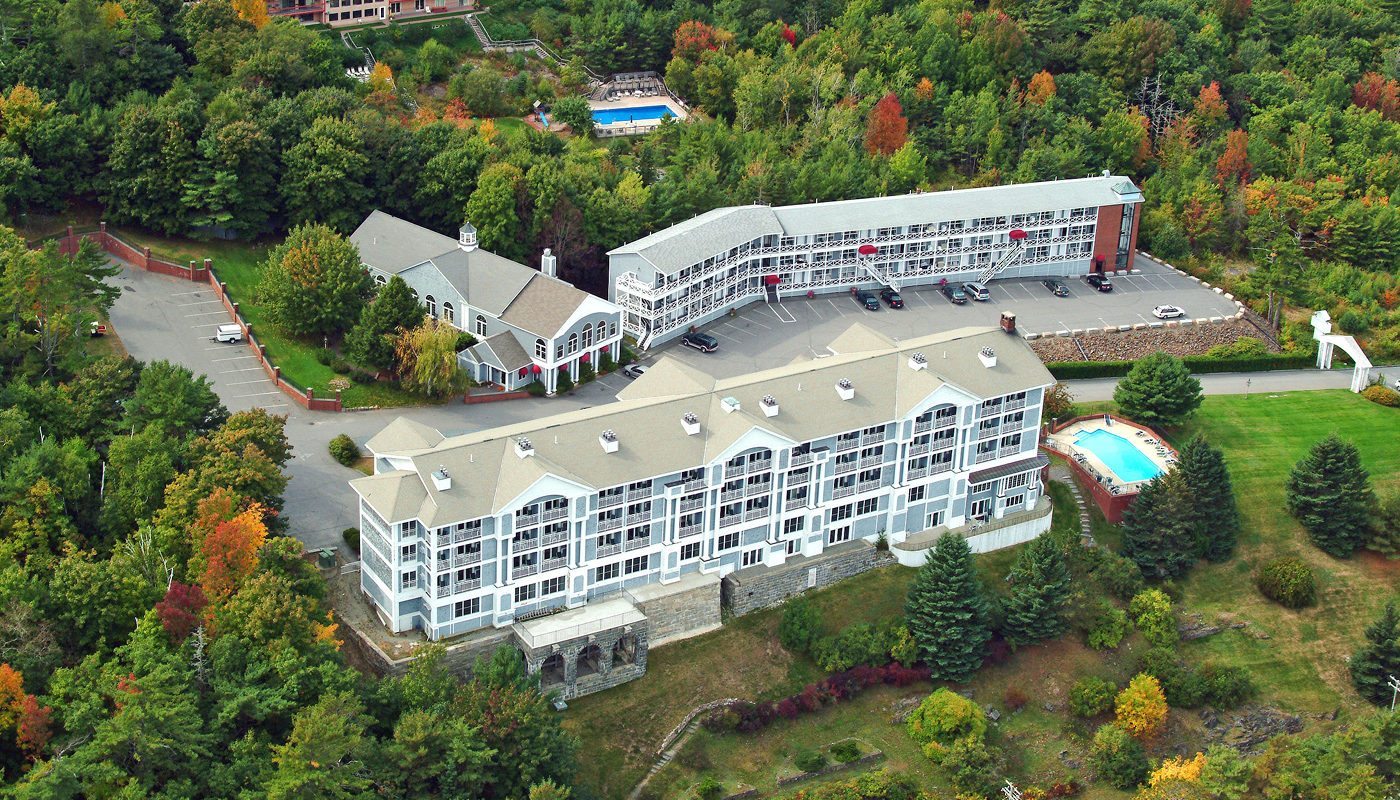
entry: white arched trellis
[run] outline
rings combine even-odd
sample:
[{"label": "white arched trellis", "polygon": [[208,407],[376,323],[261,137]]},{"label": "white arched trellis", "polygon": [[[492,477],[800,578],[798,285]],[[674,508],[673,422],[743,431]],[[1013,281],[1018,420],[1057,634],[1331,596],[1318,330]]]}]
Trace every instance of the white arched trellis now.
[{"label": "white arched trellis", "polygon": [[1354,392],[1361,392],[1369,382],[1369,375],[1372,364],[1352,336],[1337,335],[1331,334],[1332,326],[1329,313],[1325,310],[1319,310],[1312,315],[1311,322],[1314,332],[1314,337],[1318,344],[1317,366],[1321,369],[1330,369],[1334,350],[1338,346],[1351,357],[1355,365],[1350,389]]}]

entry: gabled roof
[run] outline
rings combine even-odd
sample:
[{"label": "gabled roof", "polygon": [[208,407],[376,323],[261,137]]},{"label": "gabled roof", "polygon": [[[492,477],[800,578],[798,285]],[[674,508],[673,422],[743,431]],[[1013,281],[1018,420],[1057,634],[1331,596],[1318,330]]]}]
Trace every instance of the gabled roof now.
[{"label": "gabled roof", "polygon": [[[382,485],[351,482],[357,488],[374,485],[374,494],[360,493],[392,523],[406,518],[389,515],[411,507],[422,507],[415,515],[429,527],[500,513],[532,486],[550,476],[579,485],[599,489],[667,474],[713,462],[748,437],[804,442],[905,417],[924,409],[936,393],[947,398],[996,396],[1053,384],[1054,380],[1023,339],[983,327],[921,337],[881,349],[846,353],[724,380],[715,380],[666,358],[621,393],[617,402],[444,439],[432,448],[400,452],[421,476],[408,500],[386,496]],[[427,474],[441,467],[453,478],[451,489],[433,490]],[[617,433],[618,450],[605,453],[598,438],[605,429]],[[834,387],[844,377],[854,384],[855,398],[842,401]],[[760,400],[771,393],[779,402],[779,414],[765,417]],[[996,366],[984,367],[977,354],[984,346],[996,349]],[[685,413],[694,414],[701,432],[689,436],[681,423]],[[530,439],[533,455],[522,459],[515,451],[519,437]],[[913,370],[908,361],[914,352],[924,353],[929,368]],[[869,334],[849,330],[841,339],[871,341]],[[739,410],[725,411],[725,398],[738,400]]]},{"label": "gabled roof", "polygon": [[369,214],[349,237],[359,250],[362,262],[383,272],[394,274],[459,247],[456,240],[376,209]]},{"label": "gabled roof", "polygon": [[515,335],[509,331],[503,331],[492,336],[467,349],[477,362],[486,364],[508,372],[513,372],[533,364],[530,356],[522,347]]},{"label": "gabled roof", "polygon": [[428,449],[436,446],[445,438],[438,430],[405,417],[398,417],[383,429],[368,440],[366,447],[373,454],[382,455]]},{"label": "gabled roof", "polygon": [[549,338],[558,334],[577,309],[592,296],[563,281],[537,274],[509,304],[500,315],[501,321],[541,337]]},{"label": "gabled roof", "polygon": [[680,268],[763,235],[780,234],[784,231],[770,206],[750,206],[728,207],[715,209],[610,251],[608,255],[627,253],[638,254],[664,272]]}]

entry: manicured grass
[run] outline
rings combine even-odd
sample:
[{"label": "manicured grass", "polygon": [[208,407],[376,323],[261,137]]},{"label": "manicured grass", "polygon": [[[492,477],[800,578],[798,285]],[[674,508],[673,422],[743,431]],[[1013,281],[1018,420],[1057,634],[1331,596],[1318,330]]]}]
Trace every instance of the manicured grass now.
[{"label": "manicured grass", "polygon": [[[316,355],[323,344],[285,335],[267,320],[265,312],[252,299],[261,274],[261,265],[271,247],[267,244],[221,241],[204,242],[172,237],[163,237],[123,229],[117,235],[133,244],[150,247],[153,255],[180,263],[211,258],[216,277],[227,285],[230,298],[239,304],[239,311],[253,328],[256,340],[266,347],[269,358],[279,367],[284,378],[299,387],[313,389],[319,397],[334,397],[329,381],[344,377],[317,360]],[[424,405],[424,399],[388,384],[352,382],[351,387],[342,393],[342,402],[346,408]]]}]

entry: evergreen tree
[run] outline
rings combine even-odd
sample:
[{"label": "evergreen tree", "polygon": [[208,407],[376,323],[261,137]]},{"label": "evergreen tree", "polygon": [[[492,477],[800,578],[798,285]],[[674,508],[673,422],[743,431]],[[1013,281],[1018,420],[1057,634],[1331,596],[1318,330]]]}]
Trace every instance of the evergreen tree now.
[{"label": "evergreen tree", "polygon": [[424,318],[424,310],[406,283],[398,276],[393,276],[378,292],[362,312],[358,322],[345,339],[346,354],[353,361],[364,366],[380,370],[392,370],[395,363],[395,340],[402,331],[414,328]]},{"label": "evergreen tree", "polygon": [[941,536],[916,576],[906,601],[908,624],[923,659],[929,666],[934,680],[966,681],[983,664],[985,645],[991,637],[988,604],[976,572],[970,548],[962,536],[949,532]]},{"label": "evergreen tree", "polygon": [[1190,375],[1189,371],[1180,359],[1162,352],[1158,352],[1138,360],[1129,372],[1117,385],[1114,392],[1114,400],[1125,415],[1136,421],[1151,425],[1177,425],[1191,415],[1202,402],[1200,382]]},{"label": "evergreen tree", "polygon": [[1202,436],[1198,435],[1182,449],[1179,469],[1187,492],[1192,501],[1188,505],[1195,539],[1195,555],[1217,562],[1227,560],[1235,549],[1240,522],[1231,480],[1222,451],[1214,447]]},{"label": "evergreen tree", "polygon": [[1320,549],[1334,557],[1347,558],[1365,543],[1370,532],[1371,514],[1374,498],[1369,485],[1369,475],[1361,465],[1359,455],[1354,445],[1343,441],[1334,434],[1320,442],[1295,466],[1288,480],[1286,500],[1289,509],[1307,531],[1314,544]]},{"label": "evergreen tree", "polygon": [[1193,503],[1179,471],[1174,470],[1155,478],[1144,487],[1123,517],[1123,554],[1135,562],[1147,578],[1157,580],[1170,578],[1185,573],[1194,561],[1195,545],[1195,530],[1190,513]]},{"label": "evergreen tree", "polygon": [[1352,656],[1349,667],[1353,683],[1360,694],[1372,703],[1384,705],[1392,699],[1392,690],[1388,684],[1389,676],[1400,676],[1400,603],[1392,599],[1387,603],[1380,617],[1365,630],[1367,643]]},{"label": "evergreen tree", "polygon": [[1049,536],[1041,535],[1022,551],[1010,572],[1011,592],[1005,603],[1004,634],[1008,642],[1015,646],[1056,638],[1064,633],[1067,627],[1065,612],[1071,589],[1070,576],[1059,546]]}]

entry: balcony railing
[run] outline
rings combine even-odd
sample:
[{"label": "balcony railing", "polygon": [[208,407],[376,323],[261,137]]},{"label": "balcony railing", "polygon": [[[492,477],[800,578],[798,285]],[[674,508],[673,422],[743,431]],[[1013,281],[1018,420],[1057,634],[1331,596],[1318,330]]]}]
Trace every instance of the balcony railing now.
[{"label": "balcony railing", "polygon": [[751,473],[767,470],[771,468],[772,464],[772,461],[771,457],[758,460],[753,460],[748,463],[748,472]]},{"label": "balcony railing", "polygon": [[956,424],[957,419],[956,415],[949,415],[951,416],[935,417],[934,422],[934,427],[940,429],[950,427]]},{"label": "balcony railing", "polygon": [[624,496],[620,493],[608,495],[600,495],[599,504],[599,508],[607,508],[619,505],[624,502]]},{"label": "balcony railing", "polygon": [[516,579],[536,574],[540,571],[540,564],[528,564],[512,568],[512,578]]},{"label": "balcony railing", "polygon": [[837,461],[834,466],[834,473],[839,475],[855,471],[859,466],[858,460],[850,460],[848,461]]},{"label": "balcony railing", "polygon": [[1023,398],[1019,399],[1013,399],[1005,401],[1005,410],[1008,411],[1020,410],[1026,407],[1027,401]]},{"label": "balcony railing", "polygon": [[996,450],[976,453],[975,463],[979,464],[994,460],[1000,456]]},{"label": "balcony railing", "polygon": [[911,444],[909,448],[909,453],[911,456],[926,453],[931,449],[931,445],[927,442]]},{"label": "balcony railing", "polygon": [[441,571],[448,568],[459,567],[480,563],[482,559],[482,553],[478,551],[461,554],[454,554],[448,559],[439,559],[437,562],[437,570]]},{"label": "balcony railing", "polygon": [[687,538],[698,535],[703,531],[703,525],[698,523],[694,524],[683,526],[678,530],[678,538]]},{"label": "balcony railing", "polygon": [[652,495],[652,491],[649,487],[644,489],[632,489],[627,491],[627,500],[632,501],[649,499]]},{"label": "balcony railing", "polygon": [[686,481],[683,487],[683,491],[688,493],[706,488],[706,480],[703,478],[699,478]]},{"label": "balcony railing", "polygon": [[932,429],[933,425],[932,420],[915,420],[913,427],[913,433],[916,434],[926,432]]},{"label": "balcony railing", "polygon": [[544,559],[541,565],[542,571],[548,571],[566,566],[567,562],[567,558],[561,557],[559,558]]},{"label": "balcony railing", "polygon": [[517,551],[533,549],[539,547],[540,543],[539,535],[517,539],[513,540],[512,545],[513,550]]},{"label": "balcony railing", "polygon": [[718,523],[720,528],[730,527],[737,524],[740,524],[744,519],[743,515],[737,515],[721,516]]},{"label": "balcony railing", "polygon": [[569,516],[569,507],[553,508],[545,509],[542,513],[542,522],[549,522],[565,518]]},{"label": "balcony railing", "polygon": [[861,468],[870,468],[880,466],[883,462],[883,456],[869,456],[861,459],[859,463]]},{"label": "balcony railing", "polygon": [[884,432],[862,435],[860,442],[863,445],[871,445],[883,443],[886,439]]},{"label": "balcony railing", "polygon": [[856,438],[850,438],[846,439],[838,439],[835,450],[841,452],[857,448],[860,444],[860,440]]},{"label": "balcony railing", "polygon": [[736,489],[729,489],[721,491],[720,496],[720,502],[728,502],[743,499],[745,495],[744,489],[740,488]]},{"label": "balcony railing", "polygon": [[745,521],[750,521],[767,517],[769,514],[769,510],[766,506],[765,508],[753,509],[746,511],[745,516]]},{"label": "balcony railing", "polygon": [[541,538],[542,544],[545,545],[557,544],[565,542],[569,539],[570,534],[568,530],[544,533]]},{"label": "balcony railing", "polygon": [[795,467],[807,464],[812,462],[814,457],[811,452],[803,453],[793,454],[790,460],[789,467]]},{"label": "balcony railing", "polygon": [[834,488],[833,493],[833,498],[842,498],[853,495],[857,489],[853,486],[839,486]]},{"label": "balcony railing", "polygon": [[625,542],[624,549],[628,552],[644,548],[650,545],[651,541],[649,537],[643,537],[641,538],[632,539]]},{"label": "balcony railing", "polygon": [[684,513],[690,511],[696,510],[703,507],[705,502],[703,497],[696,497],[692,498],[682,498],[679,503],[679,512]]},{"label": "balcony railing", "polygon": [[745,496],[751,496],[765,494],[771,491],[772,487],[772,482],[765,481],[757,484],[748,484],[745,488]]},{"label": "balcony railing", "polygon": [[859,483],[857,489],[862,493],[879,490],[882,486],[882,481],[878,480],[866,481]]},{"label": "balcony railing", "polygon": [[515,518],[515,524],[517,528],[527,526],[538,524],[540,520],[540,514],[537,512],[530,514],[517,514]]},{"label": "balcony railing", "polygon": [[645,512],[640,512],[626,515],[626,523],[629,525],[633,525],[648,522],[652,519],[652,515],[650,511]]},{"label": "balcony railing", "polygon": [[600,558],[615,555],[621,552],[621,543],[609,544],[599,545],[597,551],[597,557]]},{"label": "balcony railing", "polygon": [[598,532],[606,532],[621,528],[624,524],[624,519],[621,517],[613,517],[609,518],[603,518],[599,520],[598,527]]},{"label": "balcony railing", "polygon": [[907,471],[906,480],[914,480],[921,479],[927,476],[930,472],[929,468],[925,466],[925,467],[912,468]]},{"label": "balcony railing", "polygon": [[746,465],[742,464],[734,465],[726,464],[724,468],[723,475],[726,479],[744,475],[746,470]]}]

